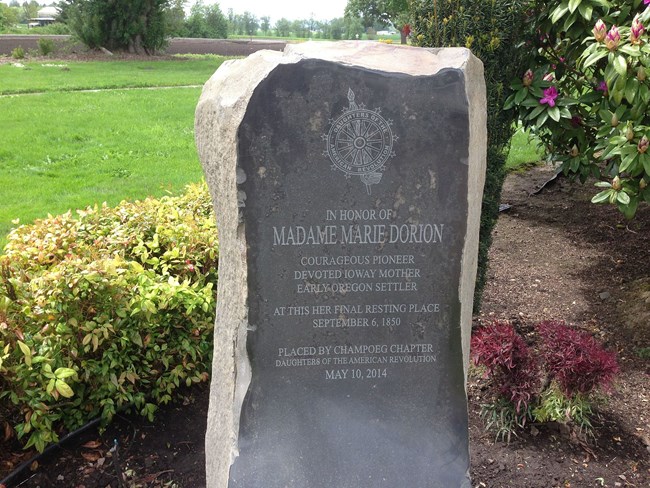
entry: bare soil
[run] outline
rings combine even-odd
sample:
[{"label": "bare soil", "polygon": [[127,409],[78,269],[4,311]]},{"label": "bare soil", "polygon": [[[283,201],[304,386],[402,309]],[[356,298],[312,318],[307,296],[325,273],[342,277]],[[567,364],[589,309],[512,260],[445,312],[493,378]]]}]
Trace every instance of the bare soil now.
[{"label": "bare soil", "polygon": [[[246,56],[258,50],[265,49],[282,51],[287,43],[281,40],[243,39],[208,39],[186,38],[172,38],[165,50],[152,58],[177,54],[216,54],[226,56]],[[14,49],[20,46],[33,58],[33,54],[38,53],[39,49],[38,41],[42,38],[51,39],[54,43],[55,51],[51,54],[58,59],[61,58],[102,60],[112,60],[118,58],[138,58],[138,55],[126,55],[114,52],[112,56],[97,50],[90,50],[80,43],[74,41],[71,36],[61,35],[0,35],[0,57],[4,56],[9,57]]]},{"label": "bare soil", "polygon": [[481,315],[475,318],[475,325],[495,319],[508,319],[524,334],[529,333],[536,322],[548,319],[563,320],[594,335],[609,349],[617,352],[621,371],[613,391],[599,404],[595,428],[596,439],[585,439],[556,426],[532,426],[508,444],[494,441],[494,434],[486,432],[478,414],[485,399],[485,380],[477,376],[470,379],[469,390],[473,485],[483,487],[650,487],[650,362],[647,357],[650,340],[650,285],[648,281],[650,257],[650,207],[643,205],[634,221],[628,222],[613,207],[592,205],[590,199],[596,189],[589,183],[572,185],[565,179],[559,179],[537,195],[531,195],[555,174],[552,168],[543,165],[525,173],[509,175],[504,188],[501,202],[513,205],[510,210],[501,214],[490,253],[490,269]]},{"label": "bare soil", "polygon": [[[473,486],[488,488],[510,487],[527,488],[650,487],[650,360],[646,357],[650,342],[650,206],[641,207],[635,221],[628,222],[612,207],[591,205],[592,185],[572,185],[563,178],[537,195],[530,194],[555,174],[552,167],[537,167],[525,173],[508,176],[501,201],[512,205],[509,211],[502,213],[494,235],[489,278],[481,315],[475,318],[475,325],[498,318],[509,320],[523,333],[529,333],[536,322],[545,319],[561,319],[598,337],[608,348],[617,351],[622,370],[613,391],[598,405],[594,439],[584,438],[571,430],[552,425],[531,425],[508,443],[495,440],[494,433],[486,432],[479,414],[481,404],[487,400],[486,380],[474,374],[469,380],[471,470]],[[126,487],[204,487],[204,440],[209,389],[200,387],[187,391],[181,404],[161,408],[153,425],[140,418],[120,415],[103,435],[93,428],[34,464],[7,486],[99,488],[118,487],[118,472],[127,474]],[[13,440],[3,442],[0,434],[0,479],[35,453],[20,452]]]}]

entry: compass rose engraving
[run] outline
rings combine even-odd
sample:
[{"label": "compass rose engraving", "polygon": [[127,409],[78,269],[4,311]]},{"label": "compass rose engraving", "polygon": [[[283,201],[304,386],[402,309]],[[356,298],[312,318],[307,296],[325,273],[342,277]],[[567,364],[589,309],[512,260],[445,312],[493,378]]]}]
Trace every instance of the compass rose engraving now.
[{"label": "compass rose engraving", "polygon": [[385,163],[394,156],[393,145],[398,138],[393,133],[391,128],[392,120],[386,120],[380,115],[381,109],[367,110],[364,105],[355,103],[355,93],[349,88],[348,95],[349,107],[337,118],[330,121],[331,125],[328,134],[322,136],[326,143],[326,149],[324,155],[329,157],[332,163],[332,169],[342,171],[346,177],[359,176],[361,180],[366,186],[367,193],[371,195],[371,185],[379,183],[386,168]]}]

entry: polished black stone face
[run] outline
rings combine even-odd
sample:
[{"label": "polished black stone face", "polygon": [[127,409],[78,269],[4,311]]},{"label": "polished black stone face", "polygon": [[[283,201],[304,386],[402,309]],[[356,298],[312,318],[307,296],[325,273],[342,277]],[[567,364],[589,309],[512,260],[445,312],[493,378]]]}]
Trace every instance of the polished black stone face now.
[{"label": "polished black stone face", "polygon": [[460,307],[458,294],[467,212],[468,109],[462,72],[447,69],[434,76],[418,77],[382,73],[320,61],[310,60],[278,67],[256,88],[239,133],[239,196],[247,245],[250,326],[247,347],[252,369],[252,380],[242,409],[238,455],[231,469],[229,488],[410,488],[467,486],[469,464],[467,418],[459,324]]}]

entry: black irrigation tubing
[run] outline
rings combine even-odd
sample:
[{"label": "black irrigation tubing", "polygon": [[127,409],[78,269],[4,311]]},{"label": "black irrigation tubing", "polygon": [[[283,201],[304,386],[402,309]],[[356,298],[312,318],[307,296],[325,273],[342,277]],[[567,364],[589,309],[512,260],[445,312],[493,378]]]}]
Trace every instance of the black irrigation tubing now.
[{"label": "black irrigation tubing", "polygon": [[[79,428],[67,434],[56,443],[49,446],[41,453],[34,456],[20,465],[6,477],[0,481],[0,487],[5,488],[10,488],[20,486],[13,484],[17,478],[23,475],[23,472],[31,466],[34,462],[42,459],[49,455],[57,449],[62,449],[64,444],[75,437],[80,435],[88,429],[96,425],[101,421],[101,417],[97,417]],[[123,412],[133,407],[135,403],[129,403],[117,409],[115,416],[119,416]],[[117,439],[113,448],[118,449]],[[22,480],[20,484],[24,483],[27,480]]]},{"label": "black irrigation tubing", "polygon": [[57,449],[61,449],[64,443],[76,436],[81,434],[88,429],[96,425],[100,422],[101,418],[97,417],[81,427],[69,433],[62,438],[55,444],[48,446],[43,452],[36,455],[27,461],[24,462],[20,465],[5,478],[0,481],[0,486],[4,485],[8,488],[18,485],[12,485],[23,473],[26,470],[36,461],[42,459]]},{"label": "black irrigation tubing", "polygon": [[[529,193],[529,196],[534,196],[539,194],[543,191],[549,187],[553,185],[559,180],[562,175],[562,171],[558,170],[552,177],[543,183],[540,187],[533,191]],[[513,205],[505,204],[499,204],[499,212],[505,212],[511,209]]]},{"label": "black irrigation tubing", "polygon": [[530,193],[530,196],[536,195],[540,193],[548,187],[549,187],[556,183],[562,174],[562,170],[560,168],[552,177],[542,184],[539,188],[534,191]]}]

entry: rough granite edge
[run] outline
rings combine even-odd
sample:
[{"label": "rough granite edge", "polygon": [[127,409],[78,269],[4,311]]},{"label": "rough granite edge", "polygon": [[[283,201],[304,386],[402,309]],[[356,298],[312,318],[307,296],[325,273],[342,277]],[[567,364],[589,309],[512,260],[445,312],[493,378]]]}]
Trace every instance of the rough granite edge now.
[{"label": "rough granite edge", "polygon": [[251,371],[246,349],[246,339],[248,327],[246,242],[237,204],[237,138],[238,130],[255,87],[283,60],[282,54],[274,51],[260,51],[243,60],[224,62],[204,86],[195,114],[196,144],[214,205],[220,246],[218,295],[214,335],[212,374],[205,445],[206,459],[206,487],[227,487],[230,467],[238,453],[238,440],[241,406],[250,381]]},{"label": "rough granite edge", "polygon": [[480,223],[484,184],[486,175],[487,139],[487,104],[483,65],[479,59],[470,54],[467,59],[464,71],[465,81],[465,88],[468,101],[469,111],[468,116],[469,120],[468,193],[468,212],[466,236],[461,263],[461,274],[459,294],[461,301],[461,335],[466,389],[469,361],[473,306],[473,299],[477,272]]},{"label": "rough granite edge", "polygon": [[297,44],[288,44],[283,52],[303,58],[314,58],[369,69],[395,73],[401,73],[416,76],[429,76],[434,75],[444,68],[449,68],[463,70],[472,52],[465,48],[422,48],[399,45],[392,45],[362,41],[346,41],[324,42],[308,42]]}]

